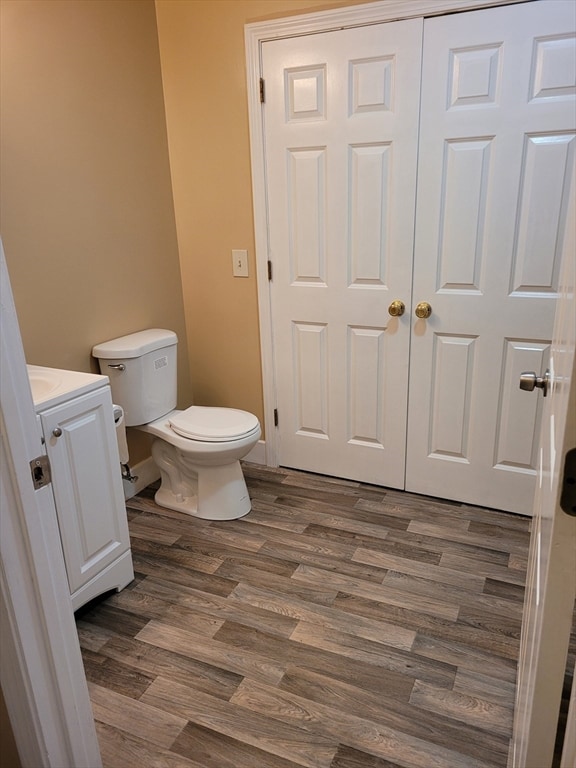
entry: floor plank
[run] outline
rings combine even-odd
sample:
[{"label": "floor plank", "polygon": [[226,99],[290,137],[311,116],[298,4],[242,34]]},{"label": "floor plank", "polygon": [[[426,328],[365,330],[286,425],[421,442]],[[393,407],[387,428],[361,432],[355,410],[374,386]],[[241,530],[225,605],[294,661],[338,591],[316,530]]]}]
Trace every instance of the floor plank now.
[{"label": "floor plank", "polygon": [[233,702],[238,689],[228,703],[166,680],[158,677],[141,699],[157,709],[162,709],[173,714],[179,720],[183,717],[194,723],[226,736],[233,740],[310,768],[328,768],[336,751],[337,740],[318,733],[312,733],[284,720],[280,721],[268,716],[267,712],[255,714],[250,708],[238,706]]},{"label": "floor plank", "polygon": [[169,748],[187,723],[186,719],[171,712],[164,708],[159,708],[128,696],[114,692],[111,688],[105,688],[93,683],[89,683],[89,690],[95,721],[112,726],[129,734],[140,736],[158,747]]},{"label": "floor plank", "polygon": [[433,712],[444,714],[447,718],[454,719],[503,736],[508,736],[511,732],[513,711],[510,707],[505,707],[472,695],[444,689],[420,680],[416,680],[410,699],[410,703]]},{"label": "floor plank", "polygon": [[454,751],[365,718],[322,703],[315,702],[253,681],[244,680],[230,701],[239,703],[242,707],[266,716],[271,716],[285,723],[300,724],[330,738],[371,755],[398,762],[402,761],[415,768],[429,768],[433,766],[445,768],[487,768],[486,760],[478,760],[468,755],[464,756]]}]

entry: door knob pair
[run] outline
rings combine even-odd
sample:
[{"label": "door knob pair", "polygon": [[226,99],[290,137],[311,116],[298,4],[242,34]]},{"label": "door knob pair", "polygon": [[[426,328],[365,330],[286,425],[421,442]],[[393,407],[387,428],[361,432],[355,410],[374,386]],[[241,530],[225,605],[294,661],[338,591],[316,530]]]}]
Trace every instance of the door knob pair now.
[{"label": "door knob pair", "polygon": [[[415,314],[418,318],[423,319],[430,317],[432,310],[431,305],[427,302],[419,302],[415,309]],[[400,300],[393,300],[388,308],[389,314],[394,317],[398,317],[403,315],[405,311],[405,304]]]}]

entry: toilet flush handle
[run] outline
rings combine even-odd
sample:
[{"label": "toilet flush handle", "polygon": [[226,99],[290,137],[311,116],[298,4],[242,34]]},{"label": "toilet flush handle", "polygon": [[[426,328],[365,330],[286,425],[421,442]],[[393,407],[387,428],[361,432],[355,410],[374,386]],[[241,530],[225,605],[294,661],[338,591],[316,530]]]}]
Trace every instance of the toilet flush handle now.
[{"label": "toilet flush handle", "polygon": [[112,369],[116,369],[120,371],[125,371],[126,367],[124,364],[108,364],[108,367]]}]

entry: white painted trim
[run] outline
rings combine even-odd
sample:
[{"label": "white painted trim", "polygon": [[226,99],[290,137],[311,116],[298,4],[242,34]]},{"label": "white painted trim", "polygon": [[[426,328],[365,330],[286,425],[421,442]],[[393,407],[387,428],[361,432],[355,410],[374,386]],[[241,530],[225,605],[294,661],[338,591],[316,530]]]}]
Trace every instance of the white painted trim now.
[{"label": "white painted trim", "polygon": [[138,478],[134,483],[123,479],[123,484],[125,501],[132,498],[143,490],[152,483],[160,479],[160,472],[152,457],[150,456],[131,468],[132,475]]},{"label": "white painted trim", "polygon": [[252,176],[253,209],[255,233],[256,263],[264,408],[264,423],[266,438],[266,458],[268,466],[278,466],[278,433],[274,423],[274,409],[276,405],[276,393],[270,295],[267,266],[268,259],[274,256],[268,252],[266,181],[264,157],[264,140],[259,88],[259,80],[261,76],[261,46],[264,41],[409,18],[439,15],[456,11],[474,10],[519,2],[532,2],[541,0],[381,0],[376,2],[249,24],[245,25],[245,40]]},{"label": "white painted trim", "polygon": [[247,34],[255,36],[258,42],[284,37],[290,37],[352,27],[417,17],[428,17],[458,11],[474,10],[532,0],[380,0],[375,2],[316,12],[249,24],[245,28]]},{"label": "white painted trim", "polygon": [[0,678],[22,765],[38,768],[100,768],[101,761],[89,696],[71,603],[51,486],[34,491],[28,462],[42,453],[16,313],[3,251],[0,243],[0,450],[1,454],[0,479],[0,563],[0,645]]},{"label": "white painted trim", "polygon": [[260,440],[248,454],[243,460],[255,464],[266,465],[266,441]]},{"label": "white painted trim", "polygon": [[260,64],[260,47],[262,38],[252,24],[245,27],[245,35],[247,62],[247,80],[250,132],[253,203],[259,319],[264,410],[264,424],[266,439],[266,461],[269,466],[278,466],[277,453],[277,430],[274,424],[274,410],[276,406],[276,387],[275,383],[270,291],[267,266],[268,256],[268,233],[263,130],[259,92]]}]

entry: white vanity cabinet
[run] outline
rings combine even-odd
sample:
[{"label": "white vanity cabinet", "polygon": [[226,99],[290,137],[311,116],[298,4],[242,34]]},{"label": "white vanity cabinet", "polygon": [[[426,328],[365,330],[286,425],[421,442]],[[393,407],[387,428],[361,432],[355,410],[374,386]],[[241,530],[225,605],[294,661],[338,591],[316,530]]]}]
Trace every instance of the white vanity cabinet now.
[{"label": "white vanity cabinet", "polygon": [[36,402],[36,409],[51,469],[52,484],[73,609],[75,610],[99,594],[112,589],[120,590],[134,578],[127,520],[110,389],[107,377],[76,373],[82,384],[66,394],[45,398],[45,402]]}]

